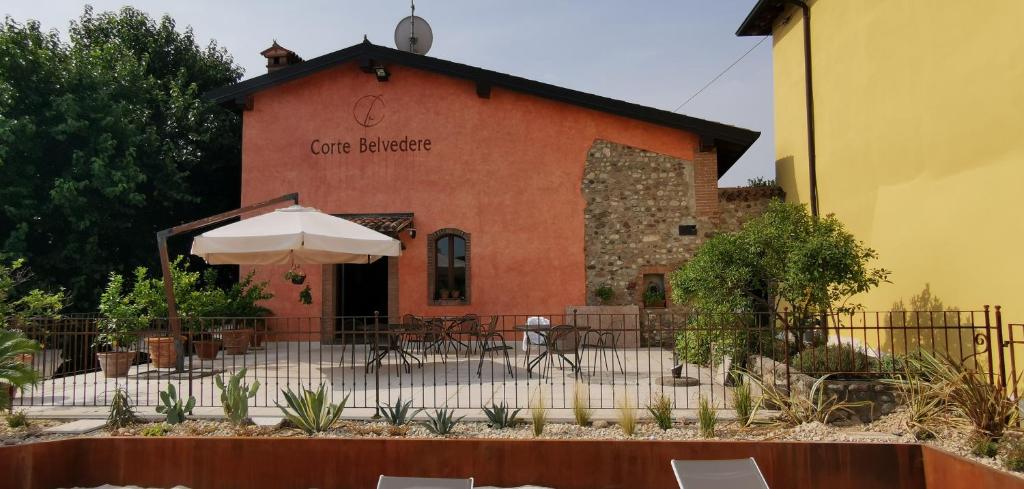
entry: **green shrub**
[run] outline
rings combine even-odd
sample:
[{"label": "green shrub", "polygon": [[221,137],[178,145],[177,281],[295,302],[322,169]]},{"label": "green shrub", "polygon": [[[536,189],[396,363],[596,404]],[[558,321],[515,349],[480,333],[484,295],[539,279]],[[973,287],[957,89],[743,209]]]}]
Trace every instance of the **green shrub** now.
[{"label": "green shrub", "polygon": [[603,284],[595,290],[595,296],[599,299],[602,304],[608,304],[614,296],[614,291],[608,284]]},{"label": "green shrub", "polygon": [[663,394],[659,394],[656,398],[652,399],[651,403],[647,407],[648,412],[651,414],[657,425],[660,429],[665,430],[671,429],[673,425],[672,412],[672,403],[670,399]]},{"label": "green shrub", "polygon": [[310,435],[328,430],[337,420],[343,412],[348,399],[347,394],[340,404],[335,405],[328,402],[324,383],[321,383],[317,391],[301,388],[302,395],[297,395],[288,388],[283,392],[286,402],[286,406],[282,406],[275,401],[275,405],[283,412],[287,420],[306,433]]},{"label": "green shrub", "polygon": [[863,353],[862,350],[847,344],[825,345],[803,350],[791,358],[791,365],[802,372],[815,377],[838,374],[838,378],[848,378],[869,377],[878,371],[878,365],[875,359]]},{"label": "green shrub", "polygon": [[411,410],[412,401],[403,403],[400,395],[395,405],[385,404],[381,411],[383,416],[388,423],[394,426],[401,426],[410,422],[415,415],[419,413],[422,409]]},{"label": "green shrub", "polygon": [[698,406],[698,425],[700,435],[704,438],[713,438],[715,434],[715,429],[718,419],[716,409],[709,403],[705,397],[700,396]]},{"label": "green shrub", "polygon": [[970,438],[971,453],[976,456],[986,458],[992,458],[996,456],[998,452],[998,443],[990,437],[983,435],[977,435]]},{"label": "green shrub", "polygon": [[488,425],[493,428],[502,429],[513,427],[518,423],[518,414],[522,409],[510,410],[504,401],[499,405],[493,405],[489,408],[484,406],[483,410],[489,421]]},{"label": "green shrub", "polygon": [[1024,438],[1013,438],[1005,437],[1002,442],[1002,449],[1004,456],[1004,466],[1009,470],[1017,472],[1024,472]]},{"label": "green shrub", "polygon": [[170,430],[170,426],[165,423],[159,423],[144,427],[141,431],[141,436],[152,437],[157,437],[164,436],[168,434]]},{"label": "green shrub", "polygon": [[436,410],[434,415],[427,414],[428,421],[421,423],[427,430],[436,435],[445,436],[453,432],[455,426],[465,417],[454,418],[454,410],[445,409]]},{"label": "green shrub", "polygon": [[28,422],[27,414],[23,411],[11,411],[6,417],[6,421],[9,427],[12,428],[27,427],[29,423]]},{"label": "green shrub", "polygon": [[977,436],[997,439],[1002,436],[1007,427],[1016,422],[1018,411],[1016,402],[1012,399],[1005,386],[990,384],[981,373],[966,368],[962,362],[945,357],[938,358],[922,351],[920,359],[915,361],[934,385],[943,393],[945,401],[953,415],[970,423]]}]

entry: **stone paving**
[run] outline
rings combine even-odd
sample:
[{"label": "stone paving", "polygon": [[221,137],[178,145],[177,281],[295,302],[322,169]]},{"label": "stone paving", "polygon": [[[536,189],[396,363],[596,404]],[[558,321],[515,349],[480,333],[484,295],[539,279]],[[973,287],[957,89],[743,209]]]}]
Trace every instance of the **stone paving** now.
[{"label": "stone paving", "polygon": [[617,359],[608,352],[607,359],[591,351],[583,354],[579,374],[562,361],[543,362],[529,376],[525,365],[543,349],[524,353],[519,346],[509,352],[513,373],[508,372],[501,353],[485,356],[480,378],[476,374],[480,354],[468,354],[464,349],[443,354],[416,354],[407,368],[395,354],[383,359],[381,369],[367,368],[367,347],[360,345],[342,347],[311,342],[272,342],[245,355],[225,355],[222,351],[215,361],[203,361],[194,356],[186,360],[187,372],[176,373],[168,369],[153,369],[149,364],[133,366],[126,378],[106,378],[100,371],[47,380],[21,393],[15,403],[32,411],[77,409],[80,414],[109,403],[116,387],[125,388],[137,406],[154,406],[159,403],[159,391],[172,382],[180,393],[195,396],[199,407],[218,407],[220,394],[214,383],[214,375],[237,372],[245,368],[247,381],[262,384],[251,406],[275,408],[275,401],[284,403],[281,389],[326,384],[335,403],[348,396],[348,408],[372,408],[381,405],[410,400],[415,407],[473,409],[503,401],[514,407],[528,408],[531,398],[541,394],[547,407],[555,409],[571,408],[577,384],[582,388],[594,410],[612,410],[625,401],[641,409],[656,393],[664,393],[678,410],[694,410],[701,395],[720,408],[730,406],[731,388],[723,386],[720,370],[683,364],[683,381],[672,378],[673,352],[659,348],[620,348]]}]

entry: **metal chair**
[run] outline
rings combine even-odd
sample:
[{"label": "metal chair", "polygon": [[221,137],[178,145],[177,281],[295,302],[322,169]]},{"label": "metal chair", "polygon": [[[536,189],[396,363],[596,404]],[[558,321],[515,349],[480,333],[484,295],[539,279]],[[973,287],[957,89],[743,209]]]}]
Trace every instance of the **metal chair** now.
[{"label": "metal chair", "polygon": [[[546,365],[545,370],[550,372],[554,358],[557,356],[561,361],[564,369],[565,362],[569,364],[574,373],[579,373],[579,349],[581,345],[579,331],[575,326],[563,324],[552,327],[548,333],[546,344]],[[572,354],[572,359],[568,358],[566,354]]]},{"label": "metal chair", "polygon": [[463,479],[428,478],[406,477],[394,477],[381,475],[376,489],[473,489],[474,482],[473,478]]},{"label": "metal chair", "polygon": [[[583,336],[583,344],[581,348],[583,357],[587,359],[587,353],[593,351],[593,361],[591,364],[591,375],[595,375],[599,356],[600,356],[606,369],[618,365],[620,371],[625,375],[625,367],[619,355],[618,348],[618,335],[614,331],[604,330],[592,330],[586,332]],[[611,363],[609,363],[609,350],[611,358]]]},{"label": "metal chair", "polygon": [[443,325],[434,320],[421,318],[411,314],[403,315],[402,326],[406,330],[403,335],[408,343],[418,345],[420,353],[425,354],[433,347],[439,354],[445,341]]},{"label": "metal chair", "polygon": [[671,464],[680,489],[770,489],[753,457],[745,459],[721,460],[672,460]]},{"label": "metal chair", "polygon": [[475,339],[480,348],[480,358],[478,364],[477,374],[478,378],[482,376],[482,370],[485,356],[489,353],[502,352],[506,365],[507,370],[510,376],[514,375],[512,364],[508,352],[514,348],[514,347],[507,344],[503,336],[497,329],[499,316],[493,315],[485,331],[479,328],[479,322],[477,323],[478,327]]}]

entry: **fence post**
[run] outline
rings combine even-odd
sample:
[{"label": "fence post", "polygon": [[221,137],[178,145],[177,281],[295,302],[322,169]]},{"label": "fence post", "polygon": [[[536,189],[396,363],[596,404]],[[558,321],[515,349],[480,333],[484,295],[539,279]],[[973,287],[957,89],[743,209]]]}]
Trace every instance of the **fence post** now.
[{"label": "fence post", "polygon": [[985,337],[987,348],[988,372],[989,380],[990,384],[995,384],[993,349],[991,334],[990,309],[990,306],[986,304],[984,307],[985,333]]},{"label": "fence post", "polygon": [[[783,313],[784,339],[783,343],[786,372],[786,386],[788,395],[792,395],[791,388],[790,359],[789,352],[789,317],[788,319],[789,314],[788,307],[785,307]],[[773,377],[774,379],[774,372]]]},{"label": "fence post", "polygon": [[995,305],[995,314],[996,330],[1000,379],[1002,387],[1007,387],[1007,381],[1005,365],[1004,347],[1009,345],[1004,345],[1003,334],[1002,330],[1001,309],[1001,305]]},{"label": "fence post", "polygon": [[[380,379],[379,375],[381,364],[378,362],[374,370],[375,374],[375,418],[380,418]],[[373,344],[373,354],[376,354],[378,348],[378,344],[380,332],[379,327],[379,311],[374,311],[374,329],[372,346]]]}]

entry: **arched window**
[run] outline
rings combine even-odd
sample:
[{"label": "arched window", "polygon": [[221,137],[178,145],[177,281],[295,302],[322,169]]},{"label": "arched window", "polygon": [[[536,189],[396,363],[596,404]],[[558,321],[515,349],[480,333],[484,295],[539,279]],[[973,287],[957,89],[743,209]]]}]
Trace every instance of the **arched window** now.
[{"label": "arched window", "polygon": [[428,244],[429,301],[438,304],[453,303],[469,303],[469,234],[455,229],[443,229],[431,234]]}]

